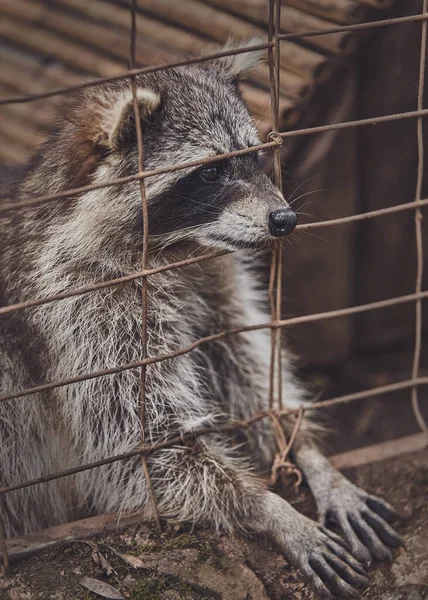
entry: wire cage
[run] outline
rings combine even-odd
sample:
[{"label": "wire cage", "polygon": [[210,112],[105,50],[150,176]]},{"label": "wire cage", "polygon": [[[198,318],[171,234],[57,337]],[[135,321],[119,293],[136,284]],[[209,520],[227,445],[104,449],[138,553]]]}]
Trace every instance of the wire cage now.
[{"label": "wire cage", "polygon": [[[428,110],[424,105],[423,91],[425,82],[428,0],[423,0],[422,12],[417,15],[286,34],[281,34],[281,15],[282,3],[278,0],[269,0],[268,41],[233,50],[224,50],[154,66],[136,67],[137,21],[137,0],[131,0],[130,8],[131,30],[129,49],[129,69],[121,74],[97,78],[83,83],[29,96],[10,97],[0,100],[2,106],[29,102],[67,94],[80,89],[120,80],[128,80],[132,92],[138,147],[138,172],[132,175],[33,198],[3,203],[0,208],[1,213],[24,210],[31,206],[59,202],[68,197],[97,189],[119,186],[132,181],[139,181],[143,230],[140,271],[132,274],[66,291],[42,298],[35,298],[0,308],[0,315],[8,316],[12,313],[82,295],[136,280],[141,280],[141,317],[142,337],[141,360],[131,363],[68,377],[59,381],[50,381],[2,396],[0,402],[10,402],[52,389],[133,369],[140,369],[140,394],[139,399],[140,419],[143,426],[145,417],[146,369],[149,365],[183,355],[202,345],[242,332],[263,329],[271,329],[270,410],[255,414],[245,421],[231,421],[225,424],[180,435],[176,434],[158,443],[148,444],[142,437],[140,446],[128,452],[54,473],[48,473],[36,479],[8,485],[0,489],[0,497],[11,492],[72,475],[118,461],[125,461],[131,457],[140,456],[158,529],[161,525],[156,506],[156,498],[151,485],[147,457],[158,450],[211,433],[230,432],[249,427],[261,419],[272,419],[277,426],[281,414],[296,413],[296,424],[290,439],[285,440],[280,427],[275,428],[281,453],[273,468],[279,469],[286,459],[301,423],[303,408],[295,411],[281,407],[281,331],[293,325],[337,318],[369,311],[376,311],[400,304],[413,303],[415,307],[415,336],[411,376],[404,380],[319,402],[316,408],[323,409],[405,389],[411,389],[413,410],[421,430],[428,436],[428,428],[419,407],[418,396],[419,387],[428,384],[428,378],[420,375],[422,335],[422,300],[428,297],[428,292],[422,289],[423,264],[422,207],[428,204],[428,199],[422,198],[424,147],[422,124]],[[413,201],[377,210],[298,226],[302,230],[333,227],[406,211],[414,211],[414,225],[417,253],[417,270],[414,293],[357,306],[286,319],[282,318],[282,261],[281,242],[277,243],[272,253],[269,288],[271,311],[271,322],[221,331],[196,340],[187,346],[165,355],[149,356],[147,350],[147,281],[152,275],[183,266],[202,262],[223,255],[223,251],[210,252],[156,268],[148,268],[148,211],[144,180],[153,176],[240,156],[265,149],[273,154],[274,182],[280,190],[282,185],[281,148],[283,141],[289,138],[390,122],[405,119],[417,120],[418,167],[416,192]],[[142,137],[136,90],[136,75],[202,62],[212,59],[267,48],[270,82],[271,114],[272,129],[265,143],[213,157],[146,170],[144,164],[144,141]],[[281,44],[288,40],[302,40],[315,37],[327,45],[328,36],[401,24],[411,22],[422,22],[417,110],[360,120],[335,123],[288,131],[280,131]],[[0,514],[0,545],[6,572],[9,564],[4,525]],[[273,397],[279,397],[279,409],[273,409]]]}]

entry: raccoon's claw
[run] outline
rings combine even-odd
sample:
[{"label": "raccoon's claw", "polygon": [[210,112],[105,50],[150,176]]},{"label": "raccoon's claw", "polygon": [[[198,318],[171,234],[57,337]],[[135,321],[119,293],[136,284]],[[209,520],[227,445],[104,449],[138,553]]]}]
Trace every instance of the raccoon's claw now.
[{"label": "raccoon's claw", "polygon": [[374,496],[369,495],[342,477],[339,485],[334,487],[329,495],[328,507],[325,507],[321,514],[323,523],[332,522],[339,526],[344,535],[353,555],[364,564],[370,565],[373,560],[387,560],[392,561],[392,554],[388,547],[396,547],[404,544],[400,537],[387,522],[399,517],[398,513],[386,502]]},{"label": "raccoon's claw", "polygon": [[302,516],[305,521],[302,525],[303,527],[295,540],[288,538],[284,553],[290,561],[301,569],[307,580],[322,598],[359,598],[358,588],[365,588],[368,584],[368,580],[362,566],[349,552],[345,547],[342,540],[332,532]]},{"label": "raccoon's claw", "polygon": [[312,550],[306,564],[303,565],[303,571],[309,581],[320,595],[324,597],[330,598],[338,596],[346,598],[359,597],[359,593],[357,589],[367,587],[369,582],[360,564],[343,547],[339,545],[328,535],[322,534],[321,539],[314,541]]},{"label": "raccoon's claw", "polygon": [[356,588],[366,588],[369,582],[367,578],[359,573],[354,571],[350,566],[333,553],[329,554],[323,553],[321,557],[315,556],[309,560],[309,565],[315,575],[312,575],[313,584],[318,593],[331,598],[333,592],[334,596],[358,598],[360,594]]},{"label": "raccoon's claw", "polygon": [[365,501],[369,509],[374,512],[381,517],[386,521],[390,522],[398,520],[402,520],[404,516],[396,511],[389,503],[382,499],[365,493]]}]

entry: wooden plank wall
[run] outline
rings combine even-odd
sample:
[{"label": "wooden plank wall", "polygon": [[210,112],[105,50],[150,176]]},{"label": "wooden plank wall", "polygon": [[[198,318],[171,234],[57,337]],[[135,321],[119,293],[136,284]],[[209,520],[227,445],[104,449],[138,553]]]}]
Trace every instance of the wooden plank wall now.
[{"label": "wooden plank wall", "polygon": [[[34,94],[68,85],[97,76],[121,73],[127,68],[130,26],[129,3],[125,0],[3,0],[0,4],[0,97]],[[137,58],[143,64],[161,64],[179,57],[206,52],[210,46],[222,44],[230,38],[241,39],[256,36],[267,39],[268,0],[139,0]],[[318,85],[328,80],[337,66],[343,64],[355,49],[362,35],[354,36],[350,32],[311,38],[304,42],[283,41],[281,51],[281,119],[283,128],[295,125],[304,106],[316,93]],[[58,97],[33,103],[0,106],[0,164],[20,164],[26,161],[46,135],[50,127],[56,105],[62,100]],[[390,5],[393,0],[283,0],[281,27],[283,32],[297,32],[319,30],[340,23],[353,23],[383,15],[379,10]],[[259,65],[243,84],[243,92],[263,136],[270,130],[269,70],[267,65]]]}]

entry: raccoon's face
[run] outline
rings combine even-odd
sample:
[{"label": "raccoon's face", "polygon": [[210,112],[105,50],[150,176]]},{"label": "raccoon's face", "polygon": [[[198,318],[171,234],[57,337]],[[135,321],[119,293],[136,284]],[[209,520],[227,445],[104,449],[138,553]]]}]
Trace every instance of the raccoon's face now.
[{"label": "raccoon's face", "polygon": [[[166,246],[189,239],[203,246],[230,250],[265,247],[270,240],[287,235],[296,227],[297,217],[260,166],[260,155],[256,152],[211,163],[210,158],[260,144],[259,136],[237,86],[241,73],[252,67],[260,58],[255,52],[220,59],[204,64],[170,69],[137,78],[137,95],[141,118],[144,150],[144,169],[149,170],[204,158],[203,166],[184,169],[150,177],[145,180],[149,214],[149,243],[155,246]],[[138,172],[138,158],[132,97],[128,83],[110,89],[110,98],[102,103],[104,129],[97,141],[108,146],[108,155],[104,163],[104,172],[113,178]],[[117,223],[118,231],[130,226],[136,235],[141,236],[142,222],[138,182],[104,194],[114,202],[110,215],[110,223]]]},{"label": "raccoon's face", "polygon": [[253,153],[247,155],[205,165],[178,179],[173,186],[158,197],[149,206],[149,228],[152,239],[169,239],[171,242],[190,238],[205,246],[231,250],[243,248],[259,248],[267,245],[272,238],[285,236],[295,228],[297,221],[297,216],[287,205],[280,192],[260,168],[258,155]]},{"label": "raccoon's face", "polygon": [[[146,153],[148,164],[153,167],[203,158],[209,162],[195,169],[172,173],[153,181],[147,180],[147,188],[151,198],[149,205],[149,231],[152,241],[164,243],[192,239],[205,246],[231,250],[242,248],[258,248],[267,245],[272,238],[284,236],[293,230],[297,222],[297,216],[288,206],[282,195],[261,168],[261,156],[255,152],[210,163],[208,158],[258,145],[261,141],[238,87],[238,78],[243,69],[247,69],[258,58],[250,54],[233,57],[212,64],[167,72],[157,79],[157,92],[160,98],[158,112],[143,131],[148,144]],[[157,148],[150,144],[154,138],[157,142]]]}]

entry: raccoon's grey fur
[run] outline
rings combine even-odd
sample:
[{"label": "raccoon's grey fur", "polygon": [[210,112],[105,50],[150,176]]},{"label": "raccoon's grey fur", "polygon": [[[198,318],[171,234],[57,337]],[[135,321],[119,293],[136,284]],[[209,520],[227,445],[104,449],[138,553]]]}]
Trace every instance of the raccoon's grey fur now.
[{"label": "raccoon's grey fur", "polygon": [[[161,516],[239,532],[251,531],[267,533],[320,593],[351,595],[368,581],[359,563],[391,556],[387,547],[401,542],[386,521],[396,515],[390,506],[347,482],[318,451],[313,440],[315,428],[305,419],[294,448],[294,459],[305,475],[318,504],[322,525],[305,518],[255,478],[254,467],[268,468],[275,450],[270,421],[264,420],[236,440],[226,435],[210,435],[154,453],[148,463]],[[234,254],[151,276],[148,281],[148,352],[152,356],[168,353],[221,330],[270,320],[263,310],[266,298],[248,268],[248,257],[242,249],[266,247],[273,235],[282,235],[294,227],[295,217],[280,194],[257,164],[257,155],[252,154],[206,167],[166,173],[146,180],[149,213],[149,268],[177,261],[209,247],[239,251]],[[1,304],[10,304],[139,271],[141,264],[142,230],[140,195],[138,181],[9,213],[2,217]],[[86,381],[0,404],[0,487],[135,449],[141,441],[139,414],[139,369]],[[1,322],[1,394],[44,383],[141,359],[141,281],[136,281],[4,316]],[[249,54],[138,76],[138,96],[143,128],[145,168],[149,169],[224,153],[259,143],[258,135],[238,90],[238,77],[259,59]],[[243,419],[267,407],[270,342],[268,330],[227,337],[180,357],[148,366],[145,440],[154,442],[177,432],[188,432],[232,418]],[[129,82],[87,89],[65,107],[57,130],[16,190],[16,198],[23,199],[136,173],[138,158]],[[143,509],[150,516],[150,504],[139,457],[2,496],[0,505],[9,537],[92,514]],[[291,358],[284,352],[283,397],[287,406],[299,407],[307,395],[293,375]],[[327,518],[337,521],[347,539],[350,551],[323,525]],[[272,214],[280,215],[280,223],[272,224]]]}]

